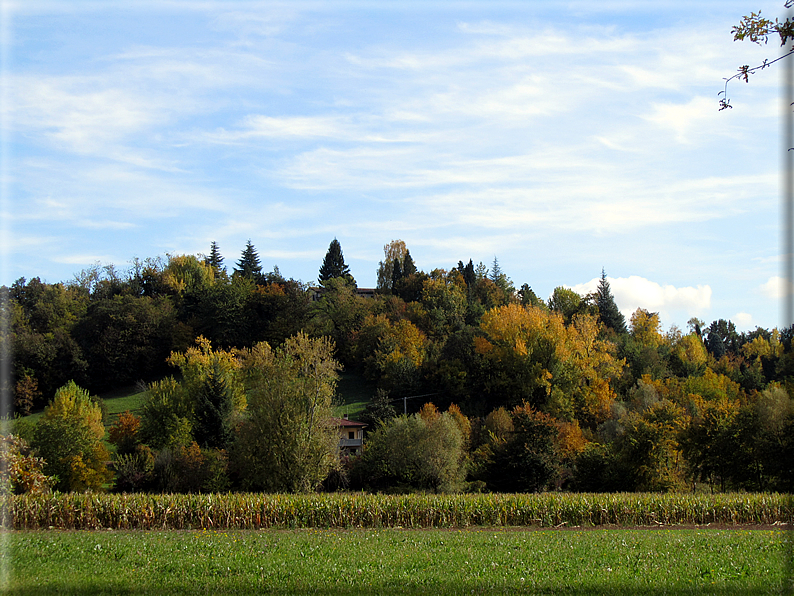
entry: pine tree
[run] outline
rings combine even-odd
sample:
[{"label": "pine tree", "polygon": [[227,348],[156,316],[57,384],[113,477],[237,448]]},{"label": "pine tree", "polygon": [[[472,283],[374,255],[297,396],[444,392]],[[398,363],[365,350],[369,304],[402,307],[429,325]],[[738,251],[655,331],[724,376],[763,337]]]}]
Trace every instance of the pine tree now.
[{"label": "pine tree", "polygon": [[249,239],[245,248],[242,253],[240,261],[238,261],[235,272],[244,277],[251,278],[258,281],[261,276],[261,267],[259,258],[256,250]]},{"label": "pine tree", "polygon": [[322,265],[319,271],[319,282],[322,286],[328,280],[341,277],[355,283],[347,265],[345,263],[341,246],[338,240],[335,238],[330,244]]},{"label": "pine tree", "polygon": [[611,293],[604,269],[602,267],[602,275],[596,293],[596,303],[598,307],[599,314],[599,318],[604,325],[618,333],[627,333],[627,328],[625,318],[619,310]]},{"label": "pine tree", "polygon": [[218,276],[225,272],[225,268],[223,266],[223,258],[220,253],[218,245],[216,241],[212,241],[211,246],[210,254],[205,260],[206,263],[211,266],[216,276]]}]

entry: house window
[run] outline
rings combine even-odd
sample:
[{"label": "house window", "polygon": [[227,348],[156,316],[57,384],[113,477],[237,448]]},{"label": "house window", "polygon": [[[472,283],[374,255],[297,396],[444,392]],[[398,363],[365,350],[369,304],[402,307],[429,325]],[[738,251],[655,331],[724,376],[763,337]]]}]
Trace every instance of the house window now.
[{"label": "house window", "polygon": [[349,431],[348,436],[349,434],[349,439],[355,439],[355,432],[353,431]]}]

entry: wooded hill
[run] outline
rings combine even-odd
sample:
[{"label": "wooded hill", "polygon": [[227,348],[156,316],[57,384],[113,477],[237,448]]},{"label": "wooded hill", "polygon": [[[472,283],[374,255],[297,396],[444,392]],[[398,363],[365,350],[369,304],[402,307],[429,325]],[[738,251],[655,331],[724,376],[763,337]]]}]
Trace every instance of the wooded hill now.
[{"label": "wooded hill", "polygon": [[[374,298],[361,296],[335,239],[320,269],[317,288],[283,276],[277,269],[265,274],[250,241],[230,274],[215,242],[208,256],[179,255],[135,261],[127,271],[97,266],[83,271],[70,282],[50,284],[24,278],[2,289],[8,324],[4,345],[13,349],[10,383],[15,413],[23,415],[50,402],[59,388],[74,404],[83,399],[82,387],[94,393],[142,381],[149,386],[146,413],[115,432],[130,473],[124,480],[116,463],[116,483],[137,490],[209,490],[212,486],[264,490],[307,490],[351,486],[382,490],[475,490],[528,491],[556,488],[575,490],[688,490],[705,481],[712,489],[791,490],[794,435],[792,329],[737,333],[731,321],[690,321],[687,334],[674,327],[663,333],[658,314],[638,309],[627,323],[616,307],[604,272],[597,292],[584,297],[559,286],[545,303],[525,283],[518,291],[495,259],[490,268],[461,261],[451,269],[418,270],[403,242],[394,241],[385,247]],[[265,436],[284,434],[265,413],[286,395],[332,395],[338,364],[369,379],[379,388],[364,416],[371,428],[364,455],[355,461],[327,461],[313,442],[322,465],[286,480],[266,464],[276,454],[250,451]],[[162,460],[166,451],[172,466],[195,467],[194,486],[168,486]],[[394,398],[428,394],[427,399],[407,401],[418,414],[395,418]],[[62,488],[74,488],[69,474],[90,485],[71,462],[58,476]],[[99,486],[110,478],[97,467],[93,482]]]}]

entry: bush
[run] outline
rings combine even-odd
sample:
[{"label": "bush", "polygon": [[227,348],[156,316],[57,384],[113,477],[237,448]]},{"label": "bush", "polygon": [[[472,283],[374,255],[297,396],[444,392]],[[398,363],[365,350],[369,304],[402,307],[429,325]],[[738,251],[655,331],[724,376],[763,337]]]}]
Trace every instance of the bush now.
[{"label": "bush", "polygon": [[113,425],[109,429],[109,442],[116,446],[116,453],[119,455],[130,454],[134,452],[139,442],[139,438],[141,423],[140,419],[134,415],[128,410],[121,414]]},{"label": "bush", "polygon": [[430,409],[424,409],[428,422],[418,414],[399,416],[380,426],[369,438],[363,454],[356,462],[352,474],[356,484],[375,490],[405,492],[416,490],[430,490],[436,492],[454,492],[462,489],[466,471],[464,456],[464,437],[454,417],[448,413],[428,415]]},{"label": "bush", "polygon": [[49,491],[54,479],[45,475],[43,470],[45,463],[44,459],[33,455],[29,446],[26,441],[13,435],[0,436],[0,494],[43,493]]}]

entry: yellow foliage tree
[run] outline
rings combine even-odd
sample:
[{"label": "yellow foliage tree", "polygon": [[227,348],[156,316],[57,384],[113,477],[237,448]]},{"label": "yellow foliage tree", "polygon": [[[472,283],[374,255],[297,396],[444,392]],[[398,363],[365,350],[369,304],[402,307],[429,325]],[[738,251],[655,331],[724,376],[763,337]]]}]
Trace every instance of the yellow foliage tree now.
[{"label": "yellow foliage tree", "polygon": [[[512,386],[521,391],[516,382],[523,383],[523,393],[512,398],[531,399],[537,405],[543,405],[556,417],[568,420],[578,419],[588,426],[592,426],[606,419],[615,394],[609,381],[620,374],[624,361],[615,359],[613,343],[600,339],[597,319],[591,315],[576,315],[571,325],[566,327],[561,313],[530,306],[510,304],[490,310],[482,317],[480,327],[487,338],[475,339],[475,350],[493,366],[508,365],[504,375],[513,380]],[[544,396],[541,404],[537,398],[539,394]]]},{"label": "yellow foliage tree", "polygon": [[71,381],[58,390],[34,430],[32,444],[46,461],[44,473],[57,478],[55,488],[59,490],[99,491],[111,480],[112,474],[105,464],[111,457],[102,442],[105,433],[100,406],[92,400],[88,392]]},{"label": "yellow foliage tree", "polygon": [[630,319],[630,331],[636,340],[642,344],[651,347],[658,347],[664,343],[664,338],[661,332],[661,323],[658,313],[652,313],[639,307],[632,315]]}]

